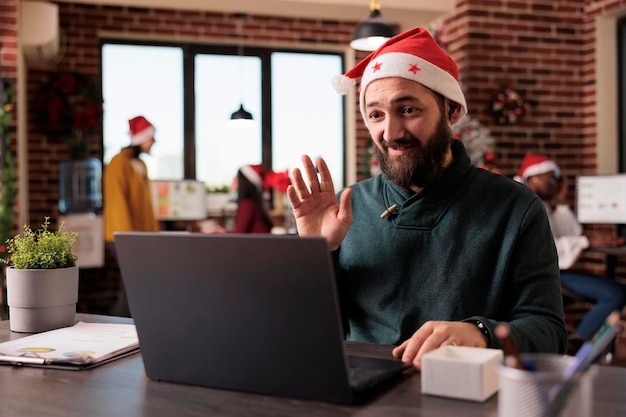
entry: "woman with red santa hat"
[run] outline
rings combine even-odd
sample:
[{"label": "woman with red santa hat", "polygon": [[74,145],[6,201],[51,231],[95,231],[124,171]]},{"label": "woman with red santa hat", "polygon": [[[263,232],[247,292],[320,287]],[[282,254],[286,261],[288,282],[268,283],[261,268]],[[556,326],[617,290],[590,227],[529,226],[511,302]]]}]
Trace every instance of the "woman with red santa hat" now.
[{"label": "woman with red santa hat", "polygon": [[251,233],[271,233],[272,229],[274,225],[267,210],[264,194],[270,188],[275,188],[284,192],[290,183],[289,179],[286,172],[276,172],[272,171],[266,172],[262,165],[248,165],[241,166],[233,180],[230,188],[237,193],[237,209],[234,228],[228,230],[218,227],[206,232]]},{"label": "woman with red santa hat", "polygon": [[[138,116],[129,120],[130,133],[130,144],[113,157],[104,170],[103,176],[104,208],[103,212],[107,257],[115,260],[114,237],[114,232],[123,231],[158,231],[159,229],[152,203],[151,189],[146,165],[139,157],[141,153],[149,154],[154,142],[155,127],[143,116]],[[113,308],[116,315],[129,315],[125,300],[125,295],[122,290],[118,302],[118,307]]]}]

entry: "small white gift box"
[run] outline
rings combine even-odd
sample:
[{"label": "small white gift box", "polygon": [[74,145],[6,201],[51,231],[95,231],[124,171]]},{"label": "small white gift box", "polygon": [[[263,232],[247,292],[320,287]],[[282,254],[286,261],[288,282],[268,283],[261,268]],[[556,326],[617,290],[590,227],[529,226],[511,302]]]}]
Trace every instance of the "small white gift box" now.
[{"label": "small white gift box", "polygon": [[427,394],[481,402],[486,400],[498,391],[499,385],[497,366],[503,359],[503,350],[457,346],[443,346],[423,355],[421,362],[421,389],[423,394]]}]

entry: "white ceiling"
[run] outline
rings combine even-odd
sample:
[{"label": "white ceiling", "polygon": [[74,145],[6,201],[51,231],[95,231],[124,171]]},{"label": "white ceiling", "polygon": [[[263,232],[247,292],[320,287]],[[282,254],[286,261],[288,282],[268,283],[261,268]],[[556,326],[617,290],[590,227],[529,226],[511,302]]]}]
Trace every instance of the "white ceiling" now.
[{"label": "white ceiling", "polygon": [[[115,5],[122,6],[172,8],[191,10],[209,10],[221,12],[242,12],[254,14],[331,19],[352,20],[356,21],[365,20],[369,15],[369,0],[180,0],[176,1],[168,0],[56,0],[60,2]],[[428,27],[429,23],[454,8],[455,0],[381,0],[381,15],[386,19],[398,24],[402,31],[417,26]]]}]

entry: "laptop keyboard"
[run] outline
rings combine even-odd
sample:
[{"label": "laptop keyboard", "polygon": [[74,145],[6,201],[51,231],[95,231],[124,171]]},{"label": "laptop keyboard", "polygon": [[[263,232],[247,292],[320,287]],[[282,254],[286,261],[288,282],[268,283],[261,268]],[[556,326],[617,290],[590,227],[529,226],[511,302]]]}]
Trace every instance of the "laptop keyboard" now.
[{"label": "laptop keyboard", "polygon": [[373,386],[383,380],[390,378],[391,376],[399,374],[410,366],[410,364],[405,364],[396,360],[370,358],[355,356],[348,356],[349,361],[348,372],[350,384],[354,389],[359,390],[365,389]]},{"label": "laptop keyboard", "polygon": [[362,385],[368,381],[377,379],[381,374],[381,369],[375,368],[376,369],[371,368],[357,367],[350,366],[348,374],[349,376],[349,380],[354,384],[358,386]]}]

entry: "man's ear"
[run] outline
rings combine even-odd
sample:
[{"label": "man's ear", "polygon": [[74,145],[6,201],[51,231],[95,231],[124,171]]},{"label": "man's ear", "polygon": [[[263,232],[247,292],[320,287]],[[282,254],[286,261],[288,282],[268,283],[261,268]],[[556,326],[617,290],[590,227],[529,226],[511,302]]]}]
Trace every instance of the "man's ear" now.
[{"label": "man's ear", "polygon": [[453,125],[459,121],[462,116],[462,107],[458,104],[454,102],[448,100],[447,105],[447,118],[450,124]]}]

